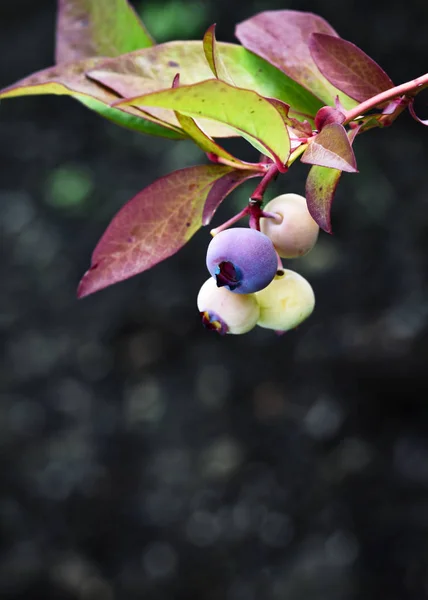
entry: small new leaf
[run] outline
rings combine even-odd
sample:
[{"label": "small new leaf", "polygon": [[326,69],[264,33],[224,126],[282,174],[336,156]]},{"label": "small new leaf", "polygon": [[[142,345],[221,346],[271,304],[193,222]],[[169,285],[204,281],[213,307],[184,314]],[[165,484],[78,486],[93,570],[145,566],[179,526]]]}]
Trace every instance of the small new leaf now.
[{"label": "small new leaf", "polygon": [[[254,172],[237,171],[230,167],[218,165],[202,165],[183,169],[172,173],[157,180],[134,197],[116,214],[93,252],[90,269],[84,275],[79,285],[77,296],[81,298],[146,270],[174,254],[191,238],[202,225],[208,222],[215,209],[228,194],[247,178],[260,175]],[[209,210],[205,209],[205,204],[209,205]]]},{"label": "small new leaf", "polygon": [[312,57],[321,72],[334,86],[359,102],[362,102],[394,86],[390,78],[377,63],[354,44],[336,36],[319,33],[313,33],[310,38],[309,46]]},{"label": "small new leaf", "polygon": [[305,193],[309,212],[320,228],[328,233],[332,233],[331,224],[331,206],[336,189],[341,176],[342,171],[335,169],[319,166],[313,166],[310,170],[306,182],[306,186]]},{"label": "small new leaf", "polygon": [[212,72],[216,78],[223,80],[230,84],[234,85],[234,82],[226,68],[217,47],[217,42],[215,34],[215,24],[212,24],[206,32],[203,39],[203,47],[206,59]]},{"label": "small new leaf", "polygon": [[134,10],[126,0],[59,0],[56,34],[56,64],[75,61],[85,58],[116,56],[153,45],[153,40]]},{"label": "small new leaf", "polygon": [[337,34],[327,21],[312,13],[288,10],[264,11],[237,25],[235,34],[244,47],[252,51],[280,69],[290,77],[311,92],[321,100],[323,104],[333,105],[337,94],[345,108],[349,109],[356,105],[355,101],[335,88],[319,71],[309,51],[309,40],[312,33],[317,32],[337,36]]},{"label": "small new leaf", "polygon": [[346,118],[343,112],[335,107],[326,106],[320,109],[315,117],[315,126],[318,131],[320,131],[327,125],[333,123],[337,123],[342,124],[345,122]]},{"label": "small new leaf", "polygon": [[186,115],[197,119],[202,118],[214,120],[233,129],[248,141],[259,151],[267,155],[274,161],[282,172],[290,154],[290,140],[287,127],[281,115],[273,104],[267,99],[252,91],[234,87],[219,80],[209,80],[202,82],[177,88],[160,91],[117,102],[115,106],[133,105],[139,107],[156,107],[178,111]]},{"label": "small new leaf", "polygon": [[337,123],[332,123],[325,126],[319,134],[309,142],[308,147],[301,157],[301,162],[340,170],[353,173],[357,172],[357,168],[355,156],[346,132],[343,126]]}]

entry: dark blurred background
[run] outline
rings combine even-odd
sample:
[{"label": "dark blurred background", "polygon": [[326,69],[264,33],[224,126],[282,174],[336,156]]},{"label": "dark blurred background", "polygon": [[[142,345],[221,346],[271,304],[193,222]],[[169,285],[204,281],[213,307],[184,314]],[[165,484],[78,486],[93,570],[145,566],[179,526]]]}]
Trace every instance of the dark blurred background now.
[{"label": "dark blurred background", "polygon": [[[369,132],[355,142],[360,175],[344,175],[333,208],[334,236],[322,234],[313,253],[288,265],[309,278],[317,295],[317,311],[300,329],[280,337],[260,328],[244,336],[222,338],[202,329],[195,306],[198,289],[207,276],[204,260],[209,230],[201,231],[184,250],[152,270],[81,301],[75,299],[76,285],[89,263],[91,252],[114,213],[135,193],[168,171],[204,161],[203,154],[190,145],[143,136],[115,127],[72,100],[61,97],[33,97],[1,102],[0,115],[1,338],[4,350],[1,364],[0,433],[0,595],[1,599],[110,600],[271,600],[428,599],[428,131],[405,114],[389,130]],[[233,41],[234,24],[261,10],[287,8],[312,11],[325,16],[344,38],[352,40],[378,61],[398,84],[427,71],[428,64],[428,4],[419,0],[374,2],[300,0],[252,2],[166,0],[134,3],[158,40],[197,38],[215,21],[219,40]],[[0,87],[53,63],[55,8],[53,0],[0,0]],[[272,192],[303,192],[306,167],[297,164]],[[213,221],[218,224],[244,203],[251,186],[235,193]],[[418,102],[419,113],[428,117],[427,95]]]}]

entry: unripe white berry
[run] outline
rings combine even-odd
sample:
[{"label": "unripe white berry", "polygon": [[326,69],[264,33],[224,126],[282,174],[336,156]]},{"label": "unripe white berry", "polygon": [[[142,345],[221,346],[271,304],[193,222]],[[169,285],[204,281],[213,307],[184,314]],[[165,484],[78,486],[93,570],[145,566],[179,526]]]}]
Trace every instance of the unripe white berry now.
[{"label": "unripe white berry", "polygon": [[306,199],[298,194],[288,193],[279,196],[271,200],[263,209],[265,212],[276,213],[282,219],[278,221],[272,218],[261,218],[260,223],[260,230],[270,238],[274,246],[280,257],[285,258],[295,258],[307,254],[313,247],[316,243],[319,231],[318,226],[310,214],[307,207]]},{"label": "unripe white berry", "polygon": [[262,327],[279,331],[287,331],[296,327],[306,319],[313,312],[315,304],[315,298],[313,290],[311,286],[305,278],[293,271],[286,269],[279,270],[273,281],[263,290],[255,294],[258,303],[260,308],[260,316],[257,324]]},{"label": "unripe white berry", "polygon": [[254,294],[237,294],[230,291],[224,287],[218,287],[215,278],[210,278],[202,285],[197,298],[197,305],[203,319],[203,323],[208,327],[221,333],[242,334],[247,332],[254,328],[260,315],[260,310]]}]

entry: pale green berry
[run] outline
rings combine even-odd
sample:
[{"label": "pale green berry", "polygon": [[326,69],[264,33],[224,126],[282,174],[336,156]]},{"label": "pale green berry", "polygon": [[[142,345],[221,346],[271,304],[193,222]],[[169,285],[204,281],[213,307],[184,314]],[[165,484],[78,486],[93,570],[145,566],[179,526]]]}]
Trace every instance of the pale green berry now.
[{"label": "pale green berry", "polygon": [[258,292],[255,295],[260,308],[260,316],[257,324],[262,327],[278,331],[287,331],[296,327],[311,315],[314,309],[315,303],[315,298],[313,290],[311,286],[306,279],[296,272],[286,269],[280,269],[272,282],[265,289]]},{"label": "pale green berry", "polygon": [[199,292],[197,300],[197,305],[202,317],[202,321],[205,327],[216,331],[221,334],[229,333],[232,334],[242,334],[247,332],[254,328],[260,315],[260,310],[254,294],[237,294],[223,287],[218,287],[215,278],[209,278],[202,286]]},{"label": "pale green berry", "polygon": [[309,212],[307,206],[306,199],[298,194],[288,193],[279,196],[273,199],[265,206],[263,210],[278,215],[279,220],[272,218],[261,218],[260,223],[260,230],[269,237],[280,257],[285,258],[294,258],[302,256],[308,253],[314,246],[318,238],[319,228]]}]

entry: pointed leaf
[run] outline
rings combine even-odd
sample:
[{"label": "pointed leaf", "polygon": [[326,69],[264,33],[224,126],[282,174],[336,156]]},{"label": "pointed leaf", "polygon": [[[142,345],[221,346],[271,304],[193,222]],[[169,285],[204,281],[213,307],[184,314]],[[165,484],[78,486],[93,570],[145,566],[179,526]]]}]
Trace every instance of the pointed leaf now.
[{"label": "pointed leaf", "polygon": [[260,151],[270,156],[281,171],[287,161],[290,153],[290,142],[287,127],[277,109],[269,101],[253,91],[237,88],[219,80],[209,80],[207,81],[144,95],[118,102],[117,106],[130,105],[145,107],[156,107],[172,109],[195,118],[206,118],[215,120],[234,129]]},{"label": "pointed leaf", "polygon": [[354,44],[338,37],[319,33],[312,33],[309,46],[312,57],[321,72],[334,86],[359,102],[366,100],[394,86],[390,78],[377,63]]},{"label": "pointed leaf", "polygon": [[218,50],[216,37],[215,36],[215,24],[213,24],[206,32],[203,39],[203,47],[205,56],[211,70],[215,77],[228,83],[234,85],[234,82],[227,70],[225,66]]},{"label": "pointed leaf", "polygon": [[194,119],[178,112],[176,112],[176,116],[183,130],[202,150],[208,154],[213,154],[227,160],[238,168],[248,170],[254,170],[254,167],[249,163],[247,163],[235,157],[218,144],[198,126]]},{"label": "pointed leaf", "polygon": [[[35,73],[0,91],[0,98],[9,98],[21,96],[51,94],[72,96],[90,108],[106,118],[117,124],[139,132],[162,136],[175,139],[181,139],[185,137],[178,127],[163,122],[150,115],[146,115],[140,110],[130,107],[126,107],[120,110],[110,107],[111,103],[118,99],[118,96],[85,76],[86,70],[93,68],[100,59],[92,58],[73,63],[60,65]],[[143,117],[147,116],[150,120]]]},{"label": "pointed leaf", "polygon": [[325,126],[319,134],[309,142],[308,147],[301,157],[301,162],[311,164],[333,168],[348,172],[357,172],[356,161],[349,139],[343,126],[337,123],[332,123]]},{"label": "pointed leaf", "polygon": [[[78,287],[78,297],[83,297],[142,272],[174,254],[190,239],[203,224],[204,205],[207,201],[211,206],[218,205],[245,177],[242,171],[237,173],[233,168],[217,165],[203,165],[176,171],[157,180],[130,200],[115,216],[100,240],[93,253],[90,268],[83,277]],[[205,215],[205,223],[209,220]]]},{"label": "pointed leaf", "polygon": [[242,183],[252,178],[260,177],[264,174],[258,171],[240,170],[234,169],[216,182],[216,184],[207,196],[204,207],[202,217],[202,223],[204,226],[209,224],[216,211],[228,193],[229,193]]},{"label": "pointed leaf", "polygon": [[332,233],[331,226],[331,206],[336,189],[342,173],[340,170],[319,166],[313,166],[310,170],[306,182],[306,186],[305,193],[309,212],[320,228],[328,233]]},{"label": "pointed leaf", "polygon": [[71,62],[86,58],[98,56],[116,56],[153,45],[153,41],[143,24],[127,0],[59,0],[56,36],[56,63]]},{"label": "pointed leaf", "polygon": [[295,81],[309,90],[325,104],[333,105],[336,94],[346,109],[356,106],[356,102],[338,90],[325,79],[318,69],[309,51],[309,41],[311,33],[318,32],[336,36],[335,30],[322,18],[312,13],[288,10],[265,11],[237,25],[235,33],[242,45],[280,69]]},{"label": "pointed leaf", "polygon": [[[171,87],[175,74],[179,73],[181,85],[187,85],[213,78],[212,72],[205,58],[202,42],[191,41],[187,42],[169,42],[113,59],[108,59],[88,73],[90,77],[113,90],[121,96],[129,97]],[[309,92],[266,61],[238,45],[217,42],[216,46],[219,56],[237,87],[253,90],[266,97],[274,97],[290,105],[290,116],[301,119],[313,117],[323,104]],[[163,111],[163,113],[155,112],[173,124],[177,124],[173,111]],[[212,137],[224,137],[217,133],[214,123],[206,130]],[[226,135],[231,135],[229,130]]]}]

